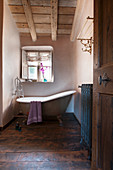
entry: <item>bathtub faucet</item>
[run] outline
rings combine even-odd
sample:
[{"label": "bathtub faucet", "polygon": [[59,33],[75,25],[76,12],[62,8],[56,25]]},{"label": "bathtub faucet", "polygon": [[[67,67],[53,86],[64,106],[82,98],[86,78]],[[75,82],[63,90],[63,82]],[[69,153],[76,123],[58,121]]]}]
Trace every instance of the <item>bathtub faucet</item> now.
[{"label": "bathtub faucet", "polygon": [[15,86],[16,90],[15,91],[15,95],[17,95],[17,97],[24,97],[24,93],[22,84],[21,80],[17,77],[15,80]]}]

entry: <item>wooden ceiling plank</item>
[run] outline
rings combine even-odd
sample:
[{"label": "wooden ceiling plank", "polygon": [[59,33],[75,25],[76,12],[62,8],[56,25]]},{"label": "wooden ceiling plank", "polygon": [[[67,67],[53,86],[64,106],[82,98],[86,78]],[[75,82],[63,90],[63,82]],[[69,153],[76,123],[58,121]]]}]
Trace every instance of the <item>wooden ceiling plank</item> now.
[{"label": "wooden ceiling plank", "polygon": [[[44,29],[51,29],[51,24],[35,24],[35,28]],[[72,27],[72,25],[58,25],[58,29],[66,29],[70,30]],[[18,29],[19,28],[28,28],[28,24],[26,23],[16,23]]]},{"label": "wooden ceiling plank", "polygon": [[14,5],[9,5],[9,7],[13,15],[14,13],[17,14],[24,14],[24,9],[22,5],[21,6],[19,5],[20,6]]},{"label": "wooden ceiling plank", "polygon": [[67,35],[69,34],[70,36],[71,30],[72,29],[58,29],[58,34],[62,34]]},{"label": "wooden ceiling plank", "polygon": [[[76,7],[76,4],[77,0],[59,0],[59,6],[66,7]],[[52,6],[50,4],[50,0],[42,0],[44,1],[40,0],[30,0],[31,4],[31,5],[36,6]],[[8,4],[13,5],[22,5],[22,4],[21,0],[8,0]]]},{"label": "wooden ceiling plank", "polygon": [[48,23],[46,24],[51,23],[51,15],[43,15],[33,14],[33,18],[35,23]]},{"label": "wooden ceiling plank", "polygon": [[[49,7],[45,7],[35,6],[31,6],[31,10],[33,14],[51,14],[51,8]],[[15,5],[9,5],[9,7],[12,13],[15,14],[19,14],[20,12],[20,14],[24,13],[24,10],[22,5],[17,5],[19,6]]]},{"label": "wooden ceiling plank", "polygon": [[[30,37],[30,33],[24,33],[20,32],[19,35],[20,33],[20,37],[25,37],[23,36],[27,37]],[[42,34],[44,33],[39,34],[38,32],[38,37],[41,36],[49,36],[49,38],[51,34],[46,34],[48,33],[44,34],[46,33]]]},{"label": "wooden ceiling plank", "polygon": [[[49,14],[50,16],[51,12],[51,7],[45,7],[35,6],[31,6],[31,10],[33,14]],[[63,15],[74,15],[75,11],[76,8],[70,7],[59,7],[58,12],[58,14]],[[9,5],[9,7],[12,13],[15,14],[20,14],[18,13],[23,14],[24,14],[24,10],[22,5],[17,5],[19,6],[15,5]]]},{"label": "wooden ceiling plank", "polygon": [[59,11],[58,14],[69,15],[74,15],[75,11],[76,8],[74,7],[59,7]]},{"label": "wooden ceiling plank", "polygon": [[35,24],[35,27],[41,29],[51,29],[51,24]]},{"label": "wooden ceiling plank", "polygon": [[81,18],[83,14],[84,7],[86,2],[86,0],[82,0],[82,6],[81,4],[81,0],[77,0],[77,5],[74,17],[72,28],[70,39],[72,41],[74,41],[78,34],[80,24]]},{"label": "wooden ceiling plank", "polygon": [[[33,14],[34,23],[37,24],[35,23],[40,24],[38,23],[43,24],[50,24],[51,22],[51,16],[49,15],[43,15]],[[59,25],[66,25],[64,24],[68,25],[70,25],[74,22],[73,21],[74,16],[70,15],[59,15],[58,22]],[[26,19],[25,14],[13,14],[13,16],[16,22],[21,23],[27,23]]]},{"label": "wooden ceiling plank", "polygon": [[72,24],[73,22],[73,20],[74,16],[72,15],[59,15],[58,22],[58,24]]},{"label": "wooden ceiling plank", "polygon": [[51,7],[45,7],[35,6],[31,6],[32,12],[33,14],[37,13],[38,14],[51,14]]},{"label": "wooden ceiling plank", "polygon": [[37,40],[37,37],[34,23],[31,9],[29,0],[22,0],[22,5],[23,5],[26,18],[29,28],[29,30],[31,34],[32,40],[35,41]]},{"label": "wooden ceiling plank", "polygon": [[[36,28],[36,32],[37,34],[40,33],[49,33],[50,34],[51,33],[51,29],[41,29],[43,28],[39,29],[41,28]],[[19,32],[25,33],[29,33],[29,28],[18,28]]]},{"label": "wooden ceiling plank", "polygon": [[30,33],[22,33],[20,32],[19,34],[20,36],[31,37]]},{"label": "wooden ceiling plank", "polygon": [[58,16],[57,18],[58,14],[58,0],[51,0],[51,32],[52,40],[55,41],[56,41],[57,37],[57,20]]},{"label": "wooden ceiling plank", "polygon": [[16,23],[18,29],[19,28],[28,28],[29,27],[27,23]]},{"label": "wooden ceiling plank", "polygon": [[19,22],[23,23],[27,23],[27,21],[25,15],[26,14],[13,14],[13,17],[16,23],[17,21],[19,24]]},{"label": "wooden ceiling plank", "polygon": [[30,33],[31,34],[29,30],[29,28],[18,28],[18,31],[21,33]]},{"label": "wooden ceiling plank", "polygon": [[[43,28],[39,29],[41,28],[36,28],[36,33],[39,34],[43,33],[44,34],[48,33],[49,35],[51,33],[51,29],[41,29]],[[69,35],[70,35],[71,31],[71,28],[70,30],[68,29],[58,29],[58,34]],[[29,28],[18,28],[19,32],[22,33],[30,33],[29,30]]]},{"label": "wooden ceiling plank", "polygon": [[[51,29],[51,25],[49,24],[35,24],[35,28],[46,29]],[[20,28],[28,28],[28,24],[24,23],[26,24],[22,23],[16,23],[17,27]]]},{"label": "wooden ceiling plank", "polygon": [[66,7],[76,7],[76,4],[77,0],[59,0],[59,6]]},{"label": "wooden ceiling plank", "polygon": [[[33,14],[33,17],[34,23],[47,23],[48,24],[49,23],[50,25],[51,20],[51,16],[49,15],[43,15]],[[26,14],[13,14],[13,16],[16,22],[21,23],[27,23],[27,21],[25,15]]]},{"label": "wooden ceiling plank", "polygon": [[[44,33],[38,33],[38,37],[40,37],[45,36],[43,37],[47,36],[50,37],[51,34],[47,33],[46,34]],[[20,37],[25,37],[23,36],[27,37],[30,37],[30,33],[19,33],[20,35]],[[69,34],[60,34],[59,32],[58,36],[63,36],[68,35],[69,37]]]},{"label": "wooden ceiling plank", "polygon": [[69,26],[68,24],[66,25],[67,24],[63,25],[65,24],[60,25],[59,23],[58,28],[59,29],[72,29],[72,25],[70,24]]},{"label": "wooden ceiling plank", "polygon": [[22,4],[21,0],[8,0],[8,4],[11,5],[22,5]]},{"label": "wooden ceiling plank", "polygon": [[[59,0],[59,6],[66,7],[76,7],[77,1],[78,0]],[[40,0],[30,0],[31,4],[31,5],[36,6],[52,6],[50,4],[50,0],[42,0],[44,1]],[[22,4],[21,0],[8,0],[8,4],[11,5],[22,5]]]}]

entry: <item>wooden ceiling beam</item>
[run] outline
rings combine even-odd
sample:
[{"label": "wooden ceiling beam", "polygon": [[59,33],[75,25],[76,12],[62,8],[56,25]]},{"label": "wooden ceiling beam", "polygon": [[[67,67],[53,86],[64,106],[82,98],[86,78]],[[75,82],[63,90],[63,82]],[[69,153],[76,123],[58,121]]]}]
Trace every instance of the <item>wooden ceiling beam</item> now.
[{"label": "wooden ceiling beam", "polygon": [[22,3],[24,10],[26,18],[29,28],[30,33],[33,41],[36,41],[37,39],[37,37],[34,23],[32,13],[30,4],[29,0],[21,0],[22,2]]},{"label": "wooden ceiling beam", "polygon": [[55,41],[56,41],[57,37],[57,25],[58,11],[58,0],[51,0],[51,32],[52,40]]},{"label": "wooden ceiling beam", "polygon": [[81,0],[77,0],[77,6],[75,12],[73,23],[72,28],[70,39],[72,41],[74,41],[78,34],[79,29],[80,25],[81,18],[83,14],[83,11],[85,6],[86,0],[82,0],[82,2],[81,4]]}]

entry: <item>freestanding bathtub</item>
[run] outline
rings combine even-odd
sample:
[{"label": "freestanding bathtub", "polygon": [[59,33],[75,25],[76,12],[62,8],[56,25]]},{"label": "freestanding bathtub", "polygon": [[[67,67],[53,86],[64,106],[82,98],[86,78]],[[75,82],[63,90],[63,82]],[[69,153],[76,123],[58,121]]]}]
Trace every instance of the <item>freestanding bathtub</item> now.
[{"label": "freestanding bathtub", "polygon": [[42,97],[29,97],[17,98],[16,101],[19,102],[19,107],[22,113],[25,114],[29,113],[30,106],[30,102],[33,101],[41,101],[42,105],[42,113],[43,119],[55,119],[57,118],[60,122],[61,120],[62,114],[65,113],[67,107],[70,101],[72,93],[73,94],[77,92],[75,90],[71,90],[69,91],[61,92],[50,96]]}]

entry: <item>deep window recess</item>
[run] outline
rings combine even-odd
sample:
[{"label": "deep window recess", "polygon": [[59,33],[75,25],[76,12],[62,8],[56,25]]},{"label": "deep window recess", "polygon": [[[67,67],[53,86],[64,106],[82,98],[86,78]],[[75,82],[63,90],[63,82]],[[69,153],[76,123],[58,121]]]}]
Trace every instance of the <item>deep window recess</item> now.
[{"label": "deep window recess", "polygon": [[26,49],[22,49],[22,79],[31,80],[31,81],[44,82],[53,82],[53,50],[52,46],[51,48],[44,47],[46,48],[43,47],[42,49],[40,46],[40,50],[36,49],[31,50],[32,48],[25,50]]}]

